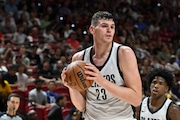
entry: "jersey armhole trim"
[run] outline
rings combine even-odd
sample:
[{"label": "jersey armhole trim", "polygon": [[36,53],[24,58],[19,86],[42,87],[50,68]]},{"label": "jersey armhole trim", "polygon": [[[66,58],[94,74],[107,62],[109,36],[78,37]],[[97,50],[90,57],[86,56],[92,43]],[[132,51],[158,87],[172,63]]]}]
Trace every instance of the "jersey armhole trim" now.
[{"label": "jersey armhole trim", "polygon": [[166,119],[169,120],[168,117],[168,112],[170,108],[170,106],[174,103],[172,102],[171,102],[168,107],[167,110],[166,115]]},{"label": "jersey armhole trim", "polygon": [[119,57],[118,52],[120,48],[122,45],[119,45],[117,49],[117,64],[118,70],[120,74],[121,75],[123,80],[124,80],[122,71],[121,71],[119,63]]}]

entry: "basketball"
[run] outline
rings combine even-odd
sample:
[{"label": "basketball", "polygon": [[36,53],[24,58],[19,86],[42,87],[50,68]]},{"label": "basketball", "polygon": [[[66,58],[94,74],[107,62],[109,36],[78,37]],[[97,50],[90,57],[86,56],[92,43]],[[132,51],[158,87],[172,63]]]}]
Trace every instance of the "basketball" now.
[{"label": "basketball", "polygon": [[93,81],[91,80],[87,80],[86,78],[86,74],[84,74],[86,62],[84,61],[76,61],[72,62],[67,66],[66,77],[65,81],[67,82],[68,86],[70,86],[70,87],[75,89],[79,91],[83,91],[86,90],[92,85]]}]

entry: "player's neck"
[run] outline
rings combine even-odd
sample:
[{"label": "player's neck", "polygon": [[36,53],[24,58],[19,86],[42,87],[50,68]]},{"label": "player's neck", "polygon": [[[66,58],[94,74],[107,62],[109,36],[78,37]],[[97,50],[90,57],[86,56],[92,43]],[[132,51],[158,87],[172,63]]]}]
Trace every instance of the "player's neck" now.
[{"label": "player's neck", "polygon": [[152,106],[158,106],[162,104],[163,104],[166,99],[164,96],[162,97],[156,98],[150,97],[150,101],[149,101]]},{"label": "player's neck", "polygon": [[7,112],[6,110],[6,114],[10,116],[12,116],[16,115],[16,112],[12,110],[8,110]]},{"label": "player's neck", "polygon": [[98,44],[94,45],[93,48],[93,52],[92,53],[94,54],[92,54],[94,58],[99,59],[101,59],[108,56],[111,50],[112,46],[112,44],[108,44],[110,43],[106,44],[99,44],[101,45]]}]

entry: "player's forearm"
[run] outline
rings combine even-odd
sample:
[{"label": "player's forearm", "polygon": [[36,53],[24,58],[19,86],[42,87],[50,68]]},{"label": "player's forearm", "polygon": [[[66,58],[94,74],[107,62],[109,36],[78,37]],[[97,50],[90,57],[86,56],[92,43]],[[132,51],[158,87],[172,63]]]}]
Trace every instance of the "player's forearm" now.
[{"label": "player's forearm", "polygon": [[73,104],[78,110],[82,112],[85,108],[86,102],[84,98],[80,92],[76,90],[69,88],[69,89],[71,100]]},{"label": "player's forearm", "polygon": [[139,89],[139,93],[137,89],[136,91],[131,88],[126,87],[122,86],[119,86],[108,81],[104,82],[104,83],[103,87],[108,91],[118,98],[129,103],[130,104],[136,107],[140,105],[138,104],[140,104],[142,99],[142,94],[141,96],[142,91],[140,90]]}]

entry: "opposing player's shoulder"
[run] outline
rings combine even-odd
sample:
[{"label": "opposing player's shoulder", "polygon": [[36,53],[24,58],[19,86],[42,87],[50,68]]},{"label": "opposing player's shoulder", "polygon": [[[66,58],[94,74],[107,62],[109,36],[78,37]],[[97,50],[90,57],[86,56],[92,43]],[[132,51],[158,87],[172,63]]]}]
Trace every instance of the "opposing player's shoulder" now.
[{"label": "opposing player's shoulder", "polygon": [[178,119],[177,120],[180,118],[180,107],[177,105],[173,103],[171,103],[169,107],[168,114],[168,115],[171,119],[174,118],[174,120]]},{"label": "opposing player's shoulder", "polygon": [[81,51],[80,51],[76,53],[72,56],[72,61],[81,60],[82,60],[84,52],[84,50],[83,50]]}]

